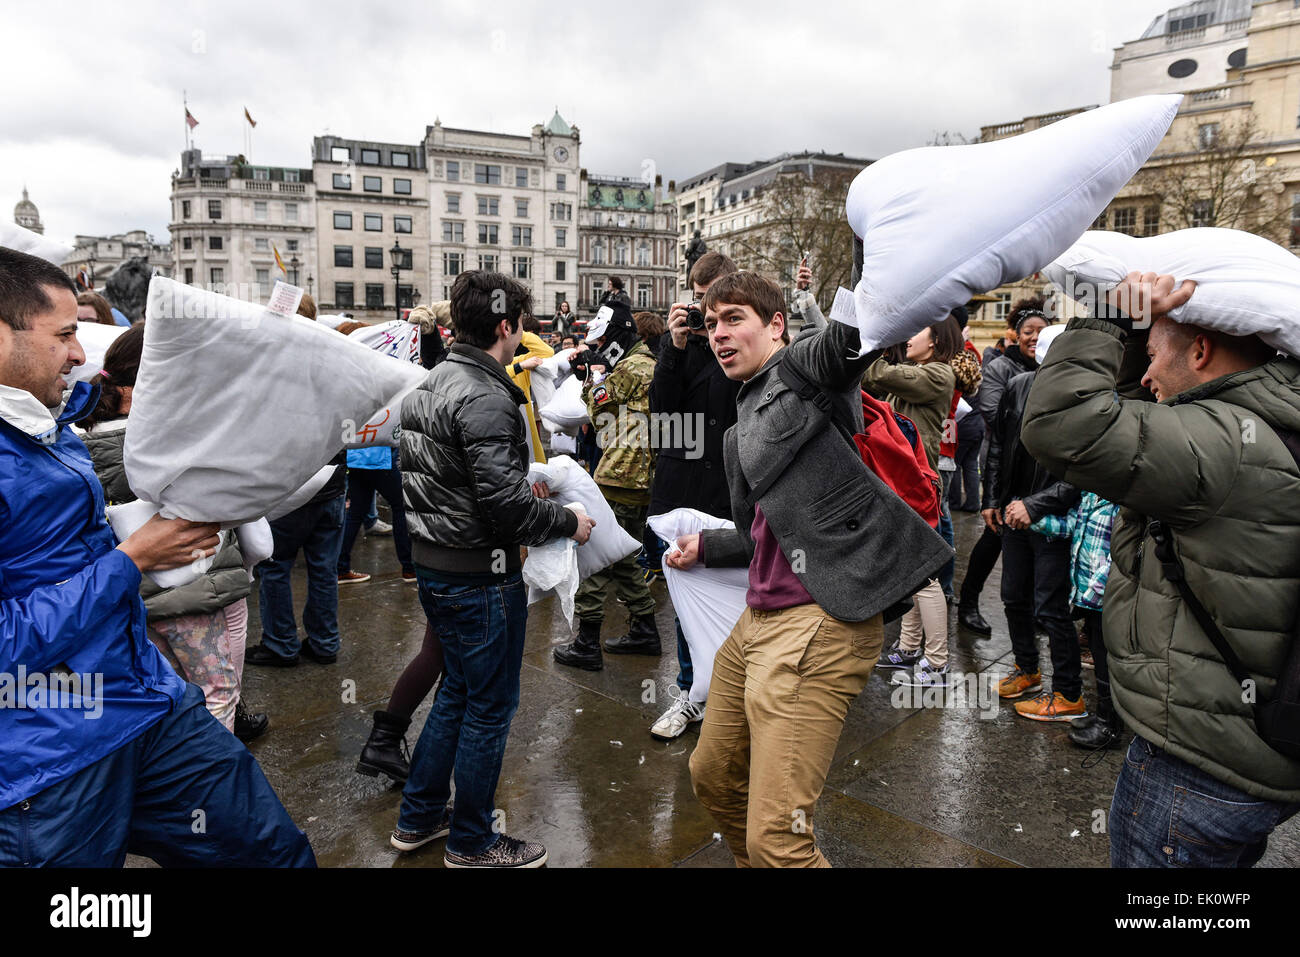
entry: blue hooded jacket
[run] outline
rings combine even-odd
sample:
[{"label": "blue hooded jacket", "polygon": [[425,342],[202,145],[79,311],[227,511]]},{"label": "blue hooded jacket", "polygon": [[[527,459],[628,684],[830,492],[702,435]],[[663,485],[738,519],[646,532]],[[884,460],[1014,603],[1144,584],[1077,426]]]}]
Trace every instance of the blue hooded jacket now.
[{"label": "blue hooded jacket", "polygon": [[58,439],[46,446],[0,417],[0,752],[0,809],[7,808],[73,775],[134,740],[174,708],[186,687],[145,635],[146,611],[138,593],[142,574],[122,550],[106,520],[103,493],[85,446],[68,426],[92,409],[99,389],[78,382],[58,421]]}]

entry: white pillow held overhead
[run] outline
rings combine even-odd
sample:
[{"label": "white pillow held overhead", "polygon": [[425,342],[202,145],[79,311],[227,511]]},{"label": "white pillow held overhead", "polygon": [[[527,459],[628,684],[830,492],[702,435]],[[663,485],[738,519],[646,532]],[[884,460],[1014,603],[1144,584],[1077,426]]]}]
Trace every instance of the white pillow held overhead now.
[{"label": "white pillow held overhead", "polygon": [[864,248],[863,276],[855,291],[855,324],[860,330],[863,353],[905,341],[975,295],[1036,273],[1068,248],[1091,224],[1154,151],[1172,122],[1182,98],[1176,94],[1133,98],[1076,115],[1029,133],[989,143],[908,150],[885,157],[858,174],[846,198],[846,216]]},{"label": "white pillow held overhead", "polygon": [[1097,301],[1134,271],[1172,275],[1176,281],[1194,280],[1198,285],[1189,302],[1169,313],[1171,319],[1238,336],[1257,334],[1265,343],[1292,357],[1300,357],[1300,317],[1295,306],[1300,302],[1300,257],[1261,236],[1234,229],[1204,227],[1141,238],[1113,232],[1089,231],[1044,270],[1047,279],[1091,311]]}]

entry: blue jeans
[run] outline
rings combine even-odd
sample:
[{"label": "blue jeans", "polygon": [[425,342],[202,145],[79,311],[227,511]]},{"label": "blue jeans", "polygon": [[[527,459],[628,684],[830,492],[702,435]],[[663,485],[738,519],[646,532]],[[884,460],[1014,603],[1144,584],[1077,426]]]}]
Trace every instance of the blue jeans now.
[{"label": "blue jeans", "polygon": [[511,575],[498,585],[452,585],[428,579],[421,571],[419,581],[420,601],[442,644],[445,672],[431,711],[413,753],[398,823],[400,829],[417,832],[432,830],[440,823],[449,799],[453,769],[457,793],[446,850],[459,855],[471,856],[483,853],[499,838],[499,830],[494,831],[494,797],[511,722],[519,701],[519,688],[527,615],[527,600],[521,574]]},{"label": "blue jeans", "polygon": [[334,655],[339,651],[337,566],[344,532],[344,494],[322,502],[306,505],[270,523],[275,544],[272,557],[258,565],[262,642],[269,650],[286,658],[293,658],[300,650],[290,576],[299,551],[303,553],[307,568],[308,594],[302,617],[307,638],[314,650],[323,655]]},{"label": "blue jeans", "polygon": [[684,693],[689,692],[693,682],[693,667],[689,647],[684,637],[680,621],[675,618],[677,641],[677,653],[679,664],[679,673],[676,680],[677,687]]},{"label": "blue jeans", "polygon": [[401,473],[399,469],[374,469],[348,468],[348,493],[349,503],[346,515],[345,528],[337,566],[338,575],[343,575],[351,570],[351,552],[361,528],[373,525],[366,513],[366,509],[375,509],[376,495],[382,495],[391,509],[394,547],[403,572],[414,572],[408,525],[403,503]]},{"label": "blue jeans", "polygon": [[252,754],[207,711],[202,690],[189,683],[179,705],[144,733],[97,762],[0,813],[0,866],[44,866],[90,868],[122,867],[127,852],[147,856],[163,866],[216,867],[315,867],[315,859],[307,838],[288,815]]},{"label": "blue jeans", "polygon": [[1127,752],[1115,790],[1110,814],[1111,862],[1115,868],[1153,867],[1250,868],[1263,857],[1272,830],[1300,810],[1300,805],[1262,800],[1228,785],[1136,736]]}]

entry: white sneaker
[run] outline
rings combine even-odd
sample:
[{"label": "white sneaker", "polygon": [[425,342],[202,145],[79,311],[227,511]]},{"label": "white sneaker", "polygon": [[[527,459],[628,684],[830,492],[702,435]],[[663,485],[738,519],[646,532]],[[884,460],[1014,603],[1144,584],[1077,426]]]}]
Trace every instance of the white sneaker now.
[{"label": "white sneaker", "polygon": [[682,693],[673,704],[655,723],[650,730],[651,736],[663,740],[673,740],[683,734],[690,724],[702,721],[704,714],[705,704],[691,702],[686,693]]},{"label": "white sneaker", "polygon": [[387,523],[382,520],[377,520],[374,524],[365,530],[365,535],[384,536],[391,535],[394,527],[389,523]]},{"label": "white sneaker", "polygon": [[925,688],[932,687],[945,688],[949,685],[950,671],[950,664],[946,664],[941,668],[936,668],[923,656],[912,671],[900,671],[895,673],[891,680],[891,684]]}]

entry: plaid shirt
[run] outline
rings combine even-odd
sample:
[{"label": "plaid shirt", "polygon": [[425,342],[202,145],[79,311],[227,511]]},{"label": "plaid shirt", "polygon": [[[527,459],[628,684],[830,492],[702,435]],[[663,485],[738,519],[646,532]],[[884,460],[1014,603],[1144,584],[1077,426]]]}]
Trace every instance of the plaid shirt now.
[{"label": "plaid shirt", "polygon": [[1110,543],[1111,531],[1119,507],[1090,492],[1084,492],[1079,504],[1065,515],[1046,515],[1032,526],[1032,530],[1051,538],[1060,539],[1071,538],[1071,555],[1072,603],[1075,607],[1100,611],[1111,565]]}]

